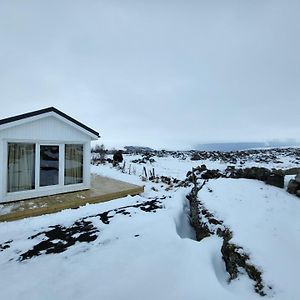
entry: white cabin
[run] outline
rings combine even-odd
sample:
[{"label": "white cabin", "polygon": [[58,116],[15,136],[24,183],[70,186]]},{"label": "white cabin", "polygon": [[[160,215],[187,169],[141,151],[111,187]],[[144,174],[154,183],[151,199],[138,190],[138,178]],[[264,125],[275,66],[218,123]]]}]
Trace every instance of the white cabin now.
[{"label": "white cabin", "polygon": [[0,120],[0,203],[75,191],[82,190],[90,188],[90,159],[91,141],[99,139],[99,133],[74,119],[53,107],[44,109],[8,118]]}]

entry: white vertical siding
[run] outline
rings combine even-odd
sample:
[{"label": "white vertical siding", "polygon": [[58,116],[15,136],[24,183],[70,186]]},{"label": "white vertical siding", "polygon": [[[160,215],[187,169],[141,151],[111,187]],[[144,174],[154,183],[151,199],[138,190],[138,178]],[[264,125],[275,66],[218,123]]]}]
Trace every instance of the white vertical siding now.
[{"label": "white vertical siding", "polygon": [[5,178],[6,174],[5,173],[7,169],[7,164],[5,164],[5,156],[7,156],[7,151],[4,146],[4,141],[0,139],[0,202],[3,201],[3,193],[4,193],[3,189],[5,186]]},{"label": "white vertical siding", "polygon": [[89,136],[53,116],[49,116],[47,117],[38,119],[21,125],[8,128],[4,129],[0,131],[0,136],[2,139],[27,140],[52,141],[71,141],[90,141],[91,139]]},{"label": "white vertical siding", "polygon": [[84,144],[84,148],[83,165],[83,181],[84,185],[90,188],[90,160],[91,154],[90,156],[91,151],[91,147],[90,142]]}]

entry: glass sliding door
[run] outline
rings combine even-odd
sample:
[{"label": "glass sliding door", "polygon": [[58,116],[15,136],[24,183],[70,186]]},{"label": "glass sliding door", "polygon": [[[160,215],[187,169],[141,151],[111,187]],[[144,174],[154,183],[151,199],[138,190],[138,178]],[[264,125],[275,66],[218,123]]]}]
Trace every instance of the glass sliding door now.
[{"label": "glass sliding door", "polygon": [[41,187],[46,186],[57,185],[59,182],[59,146],[57,145],[41,145],[40,148],[40,185]]},{"label": "glass sliding door", "polygon": [[35,144],[23,143],[8,143],[8,162],[7,185],[7,192],[13,192],[20,191],[31,190],[35,188]]},{"label": "glass sliding door", "polygon": [[83,181],[83,145],[81,144],[66,144],[65,147],[65,161],[64,180],[64,184],[66,185],[82,183]]}]

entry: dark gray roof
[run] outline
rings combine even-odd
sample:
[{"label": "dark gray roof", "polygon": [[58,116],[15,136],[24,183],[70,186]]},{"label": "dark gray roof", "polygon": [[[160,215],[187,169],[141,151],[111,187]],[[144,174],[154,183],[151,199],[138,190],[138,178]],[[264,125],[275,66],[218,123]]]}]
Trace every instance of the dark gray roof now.
[{"label": "dark gray roof", "polygon": [[53,112],[57,114],[70,121],[86,130],[95,135],[98,137],[100,137],[98,132],[85,125],[71,117],[55,108],[56,107],[49,107],[44,109],[22,114],[15,116],[3,119],[0,120],[0,125],[9,123],[20,120],[39,115],[46,113]]}]

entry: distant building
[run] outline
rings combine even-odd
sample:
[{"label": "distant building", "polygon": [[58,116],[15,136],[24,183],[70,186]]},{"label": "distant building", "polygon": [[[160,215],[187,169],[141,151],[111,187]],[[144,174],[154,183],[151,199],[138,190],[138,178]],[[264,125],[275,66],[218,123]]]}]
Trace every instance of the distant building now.
[{"label": "distant building", "polygon": [[99,133],[53,107],[44,109],[0,120],[0,147],[1,151],[0,162],[1,169],[0,174],[0,202],[6,202],[37,197],[81,190],[89,189],[90,185],[90,141],[99,139]]}]

